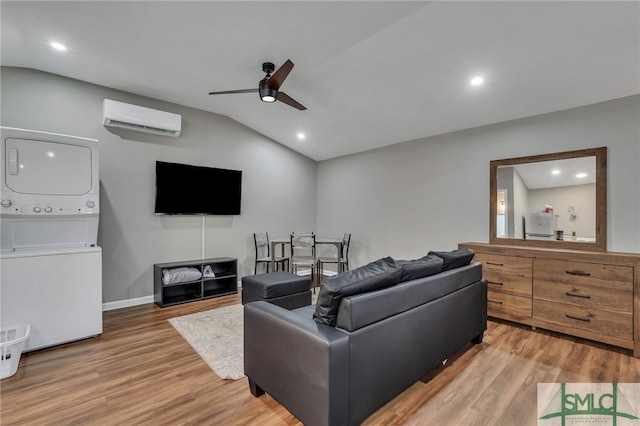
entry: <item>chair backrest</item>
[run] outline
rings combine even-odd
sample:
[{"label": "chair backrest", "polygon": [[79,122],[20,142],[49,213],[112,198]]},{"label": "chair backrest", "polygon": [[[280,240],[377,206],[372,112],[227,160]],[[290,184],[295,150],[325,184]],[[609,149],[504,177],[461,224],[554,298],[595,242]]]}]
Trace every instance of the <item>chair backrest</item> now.
[{"label": "chair backrest", "polygon": [[349,233],[344,233],[342,247],[342,256],[344,259],[348,259],[349,246],[350,244],[351,234]]},{"label": "chair backrest", "polygon": [[254,233],[254,241],[256,252],[256,258],[266,257],[270,257],[270,248],[268,234],[267,232],[263,233]]},{"label": "chair backrest", "polygon": [[295,232],[290,235],[291,250],[293,256],[315,256],[315,252],[316,238],[314,232],[308,233],[295,233]]}]

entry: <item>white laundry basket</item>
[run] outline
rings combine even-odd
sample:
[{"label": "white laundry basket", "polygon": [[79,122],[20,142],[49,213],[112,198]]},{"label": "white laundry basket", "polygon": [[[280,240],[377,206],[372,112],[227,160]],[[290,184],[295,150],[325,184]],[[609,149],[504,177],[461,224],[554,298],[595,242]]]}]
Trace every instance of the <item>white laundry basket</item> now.
[{"label": "white laundry basket", "polygon": [[20,325],[0,328],[0,380],[14,375],[17,371],[24,344],[29,338],[30,334],[30,324],[24,324]]}]

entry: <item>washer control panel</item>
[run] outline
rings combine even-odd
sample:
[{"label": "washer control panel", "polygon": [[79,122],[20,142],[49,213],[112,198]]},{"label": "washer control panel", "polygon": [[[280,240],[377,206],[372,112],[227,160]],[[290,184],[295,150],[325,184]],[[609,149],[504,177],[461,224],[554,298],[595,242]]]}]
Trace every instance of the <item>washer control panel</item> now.
[{"label": "washer control panel", "polygon": [[99,213],[99,197],[93,194],[79,197],[75,197],[71,200],[67,197],[61,197],[57,200],[55,196],[45,197],[36,197],[25,194],[14,194],[3,191],[2,198],[0,201],[0,212],[3,216],[10,215],[18,215],[23,216],[28,215],[49,216],[94,214]]}]

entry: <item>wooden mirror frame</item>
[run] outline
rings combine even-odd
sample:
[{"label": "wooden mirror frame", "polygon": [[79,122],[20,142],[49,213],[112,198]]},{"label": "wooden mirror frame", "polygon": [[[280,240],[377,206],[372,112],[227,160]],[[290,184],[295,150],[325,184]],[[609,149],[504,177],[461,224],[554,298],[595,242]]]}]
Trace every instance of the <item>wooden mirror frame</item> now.
[{"label": "wooden mirror frame", "polygon": [[[490,243],[495,244],[566,249],[606,251],[607,207],[607,147],[594,148],[530,156],[490,161]],[[547,241],[510,238],[497,238],[497,170],[499,166],[509,166],[518,164],[586,157],[596,156],[596,201],[595,210],[596,239],[595,243],[566,241]]]}]

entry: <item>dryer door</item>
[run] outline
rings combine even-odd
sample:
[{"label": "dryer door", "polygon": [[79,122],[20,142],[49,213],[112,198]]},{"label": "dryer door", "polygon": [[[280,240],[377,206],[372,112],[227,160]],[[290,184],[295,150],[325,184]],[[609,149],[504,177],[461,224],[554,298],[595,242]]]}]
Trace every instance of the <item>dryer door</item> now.
[{"label": "dryer door", "polygon": [[42,141],[27,139],[7,138],[5,148],[6,167],[5,172],[5,185],[16,193],[44,195],[84,195],[92,190],[92,153],[89,147],[46,141]]}]

